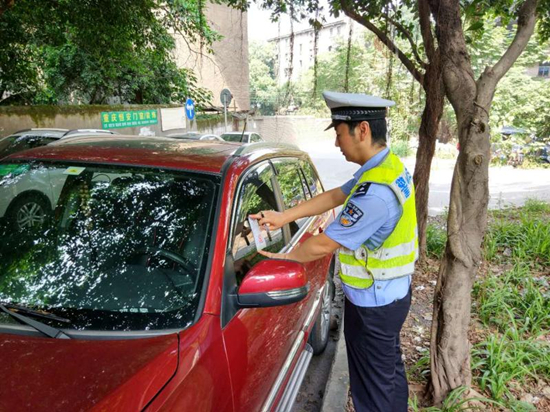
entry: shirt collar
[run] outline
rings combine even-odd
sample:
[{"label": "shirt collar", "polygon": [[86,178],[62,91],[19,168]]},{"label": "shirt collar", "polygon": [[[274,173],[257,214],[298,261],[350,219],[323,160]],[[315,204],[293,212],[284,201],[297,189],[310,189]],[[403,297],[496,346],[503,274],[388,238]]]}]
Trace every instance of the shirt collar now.
[{"label": "shirt collar", "polygon": [[379,165],[385,158],[388,154],[389,152],[389,148],[387,147],[381,151],[367,161],[354,175],[354,177],[356,180],[360,178],[362,174],[363,174],[367,171]]}]

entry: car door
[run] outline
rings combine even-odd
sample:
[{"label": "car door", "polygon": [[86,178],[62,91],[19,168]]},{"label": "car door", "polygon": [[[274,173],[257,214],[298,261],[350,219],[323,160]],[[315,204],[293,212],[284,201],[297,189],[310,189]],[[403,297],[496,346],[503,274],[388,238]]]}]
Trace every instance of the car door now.
[{"label": "car door", "polygon": [[[228,304],[228,299],[224,299],[222,307],[222,318],[223,334],[233,386],[235,411],[259,411],[269,406],[282,386],[281,376],[285,376],[302,343],[299,338],[300,326],[299,320],[304,309],[304,301],[289,305],[268,308],[246,309],[237,309]],[[224,283],[225,297],[236,292],[243,278],[251,267],[265,258],[257,253],[255,243],[247,221],[248,215],[263,210],[283,210],[273,167],[270,162],[266,161],[248,171],[241,180],[234,206],[231,231],[226,262],[226,272]],[[268,233],[262,231],[267,244],[266,251],[280,252],[288,241],[288,236],[280,229]]]}]

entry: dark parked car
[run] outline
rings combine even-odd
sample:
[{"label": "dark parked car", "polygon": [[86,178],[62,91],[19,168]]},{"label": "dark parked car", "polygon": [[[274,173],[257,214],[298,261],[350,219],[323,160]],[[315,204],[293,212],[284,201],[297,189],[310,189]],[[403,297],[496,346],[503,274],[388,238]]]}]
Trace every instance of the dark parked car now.
[{"label": "dark parked car", "polygon": [[[289,411],[313,353],[323,352],[328,339],[331,306],[333,262],[330,257],[303,265],[292,261],[267,259],[258,253],[247,216],[262,209],[284,210],[323,190],[317,174],[307,155],[295,148],[265,144],[241,146],[220,142],[194,142],[163,138],[140,138],[133,135],[69,140],[11,155],[0,162],[0,185],[13,198],[21,195],[20,181],[28,181],[37,199],[50,190],[56,194],[43,199],[49,210],[44,222],[25,231],[14,231],[8,221],[0,233],[0,372],[6,379],[0,387],[0,411],[243,411]],[[320,216],[301,219],[268,234],[262,229],[267,251],[289,251],[311,236],[324,230],[334,217],[331,212]]]}]

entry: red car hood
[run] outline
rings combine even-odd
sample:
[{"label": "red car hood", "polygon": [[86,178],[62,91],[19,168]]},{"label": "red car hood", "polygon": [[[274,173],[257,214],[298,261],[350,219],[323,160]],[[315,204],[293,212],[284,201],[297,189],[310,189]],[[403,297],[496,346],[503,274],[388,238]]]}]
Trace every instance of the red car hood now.
[{"label": "red car hood", "polygon": [[21,411],[47,412],[54,411],[135,411],[143,409],[175,373],[178,361],[178,338],[176,334],[144,339],[114,340],[98,340],[92,341],[34,338],[16,335],[0,334],[0,375],[2,379],[0,386],[0,411],[16,412]]}]

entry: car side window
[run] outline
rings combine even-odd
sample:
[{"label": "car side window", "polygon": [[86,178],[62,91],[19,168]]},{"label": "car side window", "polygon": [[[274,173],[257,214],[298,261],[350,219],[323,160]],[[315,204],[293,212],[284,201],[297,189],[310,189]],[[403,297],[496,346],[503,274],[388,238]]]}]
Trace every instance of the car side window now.
[{"label": "car side window", "polygon": [[[274,172],[270,164],[266,162],[246,175],[238,196],[238,204],[233,232],[232,252],[237,283],[239,285],[246,274],[255,264],[266,258],[257,252],[254,238],[247,217],[262,210],[280,210],[274,189]],[[270,252],[278,252],[284,247],[283,233],[281,229],[268,232],[265,228],[261,228],[261,233],[268,245],[263,249]]]},{"label": "car side window", "polygon": [[259,135],[255,134],[252,134],[251,137],[251,141],[254,142],[260,142],[262,141]]},{"label": "car side window", "polygon": [[301,164],[307,183],[307,187],[308,187],[312,197],[314,197],[319,194],[323,192],[323,188],[320,182],[320,180],[314,168],[309,161],[302,161]]},{"label": "car side window", "polygon": [[[274,165],[277,172],[277,178],[281,191],[285,208],[285,209],[289,209],[298,205],[306,200],[305,190],[307,190],[301,173],[299,167],[299,163],[294,159],[281,159],[273,162]],[[291,235],[294,236],[307,220],[307,216],[289,224]]]}]

